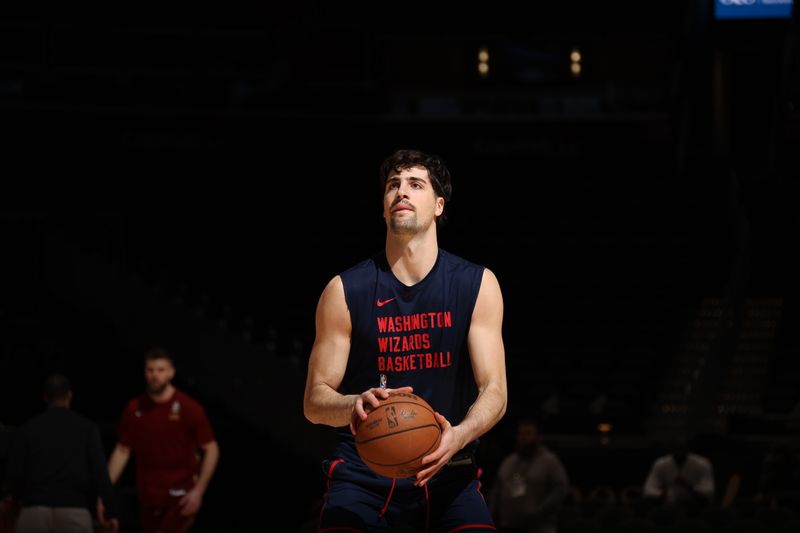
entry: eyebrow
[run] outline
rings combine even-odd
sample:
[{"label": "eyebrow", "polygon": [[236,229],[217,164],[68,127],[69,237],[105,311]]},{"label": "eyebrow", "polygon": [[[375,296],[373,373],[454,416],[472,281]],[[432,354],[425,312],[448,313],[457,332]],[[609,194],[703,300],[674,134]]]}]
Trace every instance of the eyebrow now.
[{"label": "eyebrow", "polygon": [[[425,178],[421,177],[414,176],[410,176],[406,178],[408,181],[426,183],[427,185],[428,181]],[[386,183],[388,183],[394,181],[400,181],[401,179],[398,175],[394,175],[387,178]]]}]

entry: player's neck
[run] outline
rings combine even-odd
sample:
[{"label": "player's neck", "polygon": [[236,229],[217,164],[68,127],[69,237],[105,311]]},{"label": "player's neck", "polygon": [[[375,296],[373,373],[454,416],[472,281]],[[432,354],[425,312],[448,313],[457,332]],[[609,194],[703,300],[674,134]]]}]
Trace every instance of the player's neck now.
[{"label": "player's neck", "polygon": [[431,271],[438,257],[438,243],[435,231],[421,235],[417,235],[407,239],[389,234],[386,243],[386,253],[387,261],[395,277],[404,284],[410,286],[419,282]]},{"label": "player's neck", "polygon": [[175,391],[175,387],[169,383],[160,393],[155,394],[147,392],[153,402],[158,403],[164,403],[169,401],[172,397]]}]

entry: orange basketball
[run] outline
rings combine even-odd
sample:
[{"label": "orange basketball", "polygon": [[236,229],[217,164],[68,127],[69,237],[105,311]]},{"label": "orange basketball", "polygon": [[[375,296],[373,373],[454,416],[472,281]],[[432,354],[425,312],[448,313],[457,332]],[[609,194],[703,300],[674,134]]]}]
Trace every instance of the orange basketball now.
[{"label": "orange basketball", "polygon": [[437,448],[441,438],[441,429],[435,419],[432,407],[423,399],[411,393],[392,392],[387,400],[381,400],[379,408],[374,409],[368,404],[364,406],[368,414],[366,419],[357,424],[355,440],[357,451],[366,465],[380,475],[393,478],[413,477],[421,468],[421,459]]}]

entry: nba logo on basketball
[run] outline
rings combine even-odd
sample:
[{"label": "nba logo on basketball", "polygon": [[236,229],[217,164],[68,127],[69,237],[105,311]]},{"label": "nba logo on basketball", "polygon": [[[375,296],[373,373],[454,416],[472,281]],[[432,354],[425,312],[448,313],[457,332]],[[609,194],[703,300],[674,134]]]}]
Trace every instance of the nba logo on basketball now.
[{"label": "nba logo on basketball", "polygon": [[365,408],[368,412],[367,418],[362,422],[359,418],[356,422],[355,442],[357,451],[366,465],[379,475],[392,478],[402,478],[412,476],[422,469],[422,458],[434,451],[439,445],[441,438],[441,428],[436,420],[433,408],[423,399],[413,394],[390,392],[388,397],[380,402],[382,410]]},{"label": "nba logo on basketball", "polygon": [[388,427],[393,428],[397,427],[398,423],[395,408],[394,406],[390,406],[385,409],[387,419]]}]

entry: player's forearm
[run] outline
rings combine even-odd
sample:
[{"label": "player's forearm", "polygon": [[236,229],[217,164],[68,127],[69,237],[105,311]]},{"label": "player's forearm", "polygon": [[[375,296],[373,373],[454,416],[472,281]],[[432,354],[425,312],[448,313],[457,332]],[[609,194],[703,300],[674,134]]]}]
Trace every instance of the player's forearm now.
[{"label": "player's forearm", "polygon": [[204,492],[206,489],[215,471],[219,458],[219,448],[217,442],[212,442],[203,447],[204,452],[199,475],[195,487]]},{"label": "player's forearm", "polygon": [[109,477],[112,483],[115,484],[121,475],[128,461],[130,454],[130,449],[118,444],[113,451],[108,462],[108,469]]},{"label": "player's forearm", "polygon": [[307,419],[313,423],[336,427],[347,426],[350,422],[358,395],[343,395],[337,392],[327,385],[323,384],[318,384],[311,388],[304,401],[304,413]]},{"label": "player's forearm", "polygon": [[463,421],[455,427],[460,438],[462,448],[487,432],[501,419],[506,410],[507,392],[505,383],[494,382],[489,384],[480,391],[478,397],[469,410]]}]

